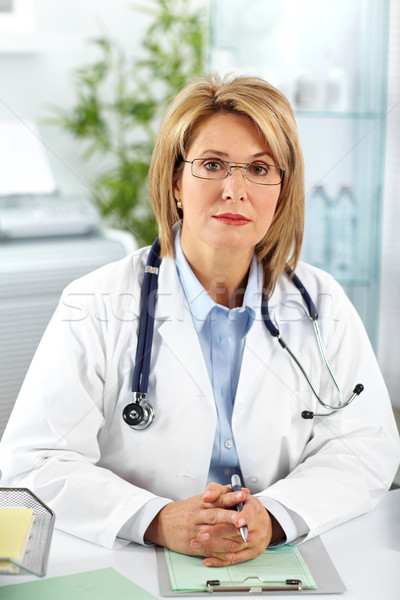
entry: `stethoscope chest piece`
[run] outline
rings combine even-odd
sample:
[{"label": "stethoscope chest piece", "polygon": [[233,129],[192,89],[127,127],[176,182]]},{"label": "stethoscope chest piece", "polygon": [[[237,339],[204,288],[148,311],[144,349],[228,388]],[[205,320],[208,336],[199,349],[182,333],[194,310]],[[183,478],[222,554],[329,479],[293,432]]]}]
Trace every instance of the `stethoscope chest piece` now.
[{"label": "stethoscope chest piece", "polygon": [[123,419],[132,429],[139,430],[147,429],[152,423],[155,416],[155,412],[151,405],[146,400],[146,393],[133,393],[133,402],[128,404],[123,411]]}]

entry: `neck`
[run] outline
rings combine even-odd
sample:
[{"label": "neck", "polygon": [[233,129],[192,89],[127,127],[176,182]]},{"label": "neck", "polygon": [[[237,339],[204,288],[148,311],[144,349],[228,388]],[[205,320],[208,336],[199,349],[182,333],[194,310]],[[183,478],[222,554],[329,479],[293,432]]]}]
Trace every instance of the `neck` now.
[{"label": "neck", "polygon": [[231,308],[242,306],[250,266],[253,253],[253,249],[244,251],[237,252],[232,250],[218,250],[210,249],[205,254],[193,253],[182,244],[183,251],[196,277],[214,301],[219,304]]}]

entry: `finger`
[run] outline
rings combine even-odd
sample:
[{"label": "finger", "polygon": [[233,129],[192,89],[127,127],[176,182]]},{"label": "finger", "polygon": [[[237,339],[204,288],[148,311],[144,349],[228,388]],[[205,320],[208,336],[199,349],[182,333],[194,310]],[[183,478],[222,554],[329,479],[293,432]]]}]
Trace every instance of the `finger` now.
[{"label": "finger", "polygon": [[218,499],[231,490],[231,488],[229,485],[223,486],[219,484],[215,483],[211,483],[207,485],[207,486],[203,495],[203,502],[208,503],[215,503]]},{"label": "finger", "polygon": [[235,528],[239,529],[243,527],[248,526],[249,524],[252,520],[252,513],[248,510],[244,510],[244,509],[241,511],[232,513],[231,518],[231,520]]},{"label": "finger", "polygon": [[203,495],[203,502],[207,505],[213,504],[215,507],[233,509],[240,503],[244,503],[250,494],[249,490],[245,488],[238,492],[232,492],[231,487],[229,486],[220,487],[220,489],[213,488],[207,489]]},{"label": "finger", "polygon": [[232,517],[232,521],[237,528],[248,526],[249,529],[257,530],[262,526],[263,529],[268,525],[269,521],[268,513],[259,500],[253,496],[248,495],[245,501],[244,501],[242,510],[235,512]]},{"label": "finger", "polygon": [[231,527],[235,527],[234,522],[237,514],[238,514],[234,508],[229,509],[225,508],[222,508],[217,505],[210,505],[200,510],[197,516],[197,524],[199,529],[203,529],[205,527],[218,525],[225,524]]},{"label": "finger", "polygon": [[191,540],[191,547],[200,550],[201,548],[204,552],[204,556],[208,556],[217,553],[235,552],[243,548],[243,541],[242,537],[236,529],[231,525],[221,524],[202,528],[197,534],[196,538]]},{"label": "finger", "polygon": [[204,557],[211,557],[220,556],[224,557],[228,554],[234,554],[244,549],[244,544],[243,540],[224,539],[222,538],[216,540],[200,541],[196,538],[190,542],[190,547],[197,554]]},{"label": "finger", "polygon": [[[204,555],[210,555],[214,553],[225,553],[230,551],[235,552],[251,547],[259,546],[259,537],[257,532],[249,532],[245,542],[239,530],[230,526],[219,525],[208,528],[205,528],[200,530],[195,540],[202,545],[202,547],[211,550]],[[195,544],[195,547],[200,548],[199,544]]]},{"label": "finger", "polygon": [[238,504],[243,503],[248,499],[250,493],[247,488],[242,488],[242,490],[237,492],[233,492],[231,491],[227,493],[220,497],[219,502],[219,506],[223,508],[236,508]]},{"label": "finger", "polygon": [[248,547],[246,548],[244,543],[242,541],[242,548],[244,549],[234,552],[229,552],[225,554],[216,555],[208,556],[204,559],[203,564],[208,567],[224,567],[235,564],[242,563],[257,557],[260,553]]},{"label": "finger", "polygon": [[238,529],[237,529],[231,524],[225,523],[209,526],[203,525],[197,533],[195,539],[201,543],[209,545],[212,544],[214,548],[218,548],[218,551],[228,551],[227,544],[232,543],[236,544],[232,548],[235,552],[243,543],[243,539]]}]

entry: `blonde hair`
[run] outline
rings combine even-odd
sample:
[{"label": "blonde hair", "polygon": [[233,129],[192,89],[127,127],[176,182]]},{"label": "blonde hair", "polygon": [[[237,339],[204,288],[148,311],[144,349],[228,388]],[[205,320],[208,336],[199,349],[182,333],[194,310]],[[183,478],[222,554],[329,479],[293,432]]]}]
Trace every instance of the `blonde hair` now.
[{"label": "blonde hair", "polygon": [[247,116],[254,122],[265,139],[276,163],[286,170],[273,220],[266,234],[255,248],[257,260],[262,263],[264,275],[264,288],[267,295],[272,293],[278,277],[287,269],[295,269],[300,256],[304,222],[304,170],[302,153],[293,112],[286,97],[276,88],[259,78],[242,76],[222,80],[217,76],[195,78],[181,90],[168,108],[157,138],[149,171],[149,183],[152,205],[158,224],[162,256],[174,255],[174,239],[172,227],[181,217],[174,198],[173,186],[179,175],[189,150],[193,133],[203,121],[219,112],[228,112]]}]

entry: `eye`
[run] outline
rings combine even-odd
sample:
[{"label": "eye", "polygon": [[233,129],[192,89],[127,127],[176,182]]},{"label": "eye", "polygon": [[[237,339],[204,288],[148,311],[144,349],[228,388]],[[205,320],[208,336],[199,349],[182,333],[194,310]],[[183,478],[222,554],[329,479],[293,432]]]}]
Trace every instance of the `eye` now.
[{"label": "eye", "polygon": [[208,159],[204,161],[203,166],[206,170],[211,171],[215,171],[224,170],[225,168],[224,162],[214,159]]},{"label": "eye", "polygon": [[270,166],[264,163],[252,163],[247,166],[247,171],[252,175],[261,177],[266,176],[269,174],[270,170]]}]

